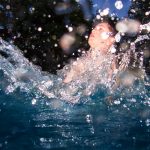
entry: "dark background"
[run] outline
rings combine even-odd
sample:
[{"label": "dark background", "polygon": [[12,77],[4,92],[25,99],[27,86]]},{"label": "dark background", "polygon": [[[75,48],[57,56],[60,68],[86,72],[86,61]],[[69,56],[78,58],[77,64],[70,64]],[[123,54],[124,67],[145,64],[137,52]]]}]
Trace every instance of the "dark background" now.
[{"label": "dark background", "polygon": [[[69,58],[73,58],[79,56],[78,49],[84,50],[88,50],[89,47],[85,36],[89,35],[92,25],[93,20],[96,14],[93,14],[92,11],[94,0],[87,0],[86,4],[88,8],[86,11],[83,11],[83,6],[79,3],[74,0],[13,0],[0,0],[0,36],[4,39],[17,45],[23,52],[26,57],[35,64],[41,66],[42,70],[51,72],[56,74],[56,70],[62,68],[67,62]],[[150,4],[149,0],[137,0],[132,2],[128,11],[128,15],[127,17],[139,20],[143,24],[149,22],[150,15],[145,15],[146,12],[150,11]],[[62,50],[59,44],[59,40],[63,34],[68,32],[66,25],[73,27],[76,40],[75,44],[71,48],[71,54],[65,54]],[[81,24],[85,26],[87,30],[82,34],[78,34],[77,29]],[[143,46],[149,47],[149,41],[145,41],[145,43],[141,43],[142,47]],[[146,58],[145,63],[146,67],[149,68],[149,58]],[[42,30],[40,33],[37,29],[41,26]]]}]

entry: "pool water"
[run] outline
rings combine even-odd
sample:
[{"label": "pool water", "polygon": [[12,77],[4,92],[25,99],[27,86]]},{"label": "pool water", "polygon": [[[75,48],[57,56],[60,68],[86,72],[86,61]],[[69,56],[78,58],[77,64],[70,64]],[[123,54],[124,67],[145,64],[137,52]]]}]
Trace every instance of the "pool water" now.
[{"label": "pool water", "polygon": [[80,95],[82,96],[79,102],[75,104],[70,103],[64,100],[60,100],[59,98],[48,98],[39,92],[36,87],[39,84],[50,79],[57,85],[58,80],[54,76],[45,74],[26,60],[16,47],[1,40],[0,47],[1,54],[0,61],[0,149],[5,150],[12,150],[55,149],[69,149],[67,150],[85,149],[106,150],[121,149],[150,150],[150,104],[149,81],[147,77],[147,82],[143,83],[137,83],[131,88],[121,89],[112,95],[112,99],[108,98],[108,89],[103,86],[98,86],[94,93],[89,96]]},{"label": "pool water", "polygon": [[49,99],[42,97],[36,101],[32,98],[34,97],[31,93],[27,95],[22,92],[18,90],[12,94],[5,94],[1,87],[0,94],[0,149],[16,150],[33,149],[80,149],[97,149],[110,150],[115,149],[142,150],[140,149],[149,150],[150,148],[150,110],[148,105],[144,104],[144,99],[138,95],[128,98],[121,98],[121,103],[115,103],[112,105],[109,104],[105,98],[105,90],[97,91],[91,98],[91,99],[74,105],[67,103],[63,101]]}]

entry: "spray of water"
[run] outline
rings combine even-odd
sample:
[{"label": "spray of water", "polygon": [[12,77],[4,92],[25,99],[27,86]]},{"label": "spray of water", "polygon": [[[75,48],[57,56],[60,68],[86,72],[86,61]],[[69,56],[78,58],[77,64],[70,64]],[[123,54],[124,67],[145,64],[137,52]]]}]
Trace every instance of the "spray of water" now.
[{"label": "spray of water", "polygon": [[[131,54],[131,50],[136,56],[135,47],[136,42],[146,39],[150,38],[146,35],[143,36],[139,36],[131,46],[129,50],[125,54],[120,63],[120,67],[109,77],[110,74],[109,69],[115,56],[115,55],[110,53],[104,56],[98,50],[92,49],[84,56],[76,60],[77,61],[65,66],[62,70],[58,71],[58,76],[42,72],[40,68],[30,63],[22,54],[17,47],[13,46],[14,45],[8,43],[1,39],[0,40],[0,71],[3,76],[3,80],[0,81],[2,89],[8,94],[15,91],[18,88],[24,92],[29,93],[34,90],[36,91],[35,94],[37,98],[39,93],[43,94],[50,99],[60,99],[74,103],[78,102],[81,99],[85,97],[89,97],[95,93],[96,89],[102,87],[102,85],[108,88],[111,94],[120,86],[130,86],[134,83],[137,78],[134,74],[141,74],[140,72],[136,73],[128,70],[122,73],[123,69],[128,67],[129,63],[129,57]],[[74,77],[72,81],[66,84],[63,81],[66,75],[70,70],[75,68],[78,63],[84,64],[84,68],[80,76],[78,74]],[[148,31],[149,24],[140,26],[141,30],[146,28]],[[36,101],[36,99],[33,99],[33,105]],[[132,93],[136,90],[131,89]],[[114,52],[114,49],[109,51]],[[137,87],[138,91],[141,89]],[[77,72],[79,70],[73,70]],[[121,93],[125,94],[125,91]],[[89,56],[93,55],[93,57]],[[142,66],[139,67],[142,68]]]}]

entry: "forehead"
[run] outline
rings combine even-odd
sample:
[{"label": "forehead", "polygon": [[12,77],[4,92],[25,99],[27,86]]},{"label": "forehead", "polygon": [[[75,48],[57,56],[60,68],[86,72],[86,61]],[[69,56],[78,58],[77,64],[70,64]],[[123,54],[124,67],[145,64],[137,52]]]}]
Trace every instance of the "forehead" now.
[{"label": "forehead", "polygon": [[99,23],[94,27],[97,28],[102,27],[103,29],[108,30],[113,30],[111,26],[107,23],[103,22],[104,23]]}]

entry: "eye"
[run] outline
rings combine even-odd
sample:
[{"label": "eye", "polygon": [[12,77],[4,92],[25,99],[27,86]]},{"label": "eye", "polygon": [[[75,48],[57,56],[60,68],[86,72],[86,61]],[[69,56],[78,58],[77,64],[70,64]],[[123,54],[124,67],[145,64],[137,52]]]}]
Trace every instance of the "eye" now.
[{"label": "eye", "polygon": [[104,29],[103,28],[99,26],[100,27],[96,27],[96,29],[100,31]]}]

